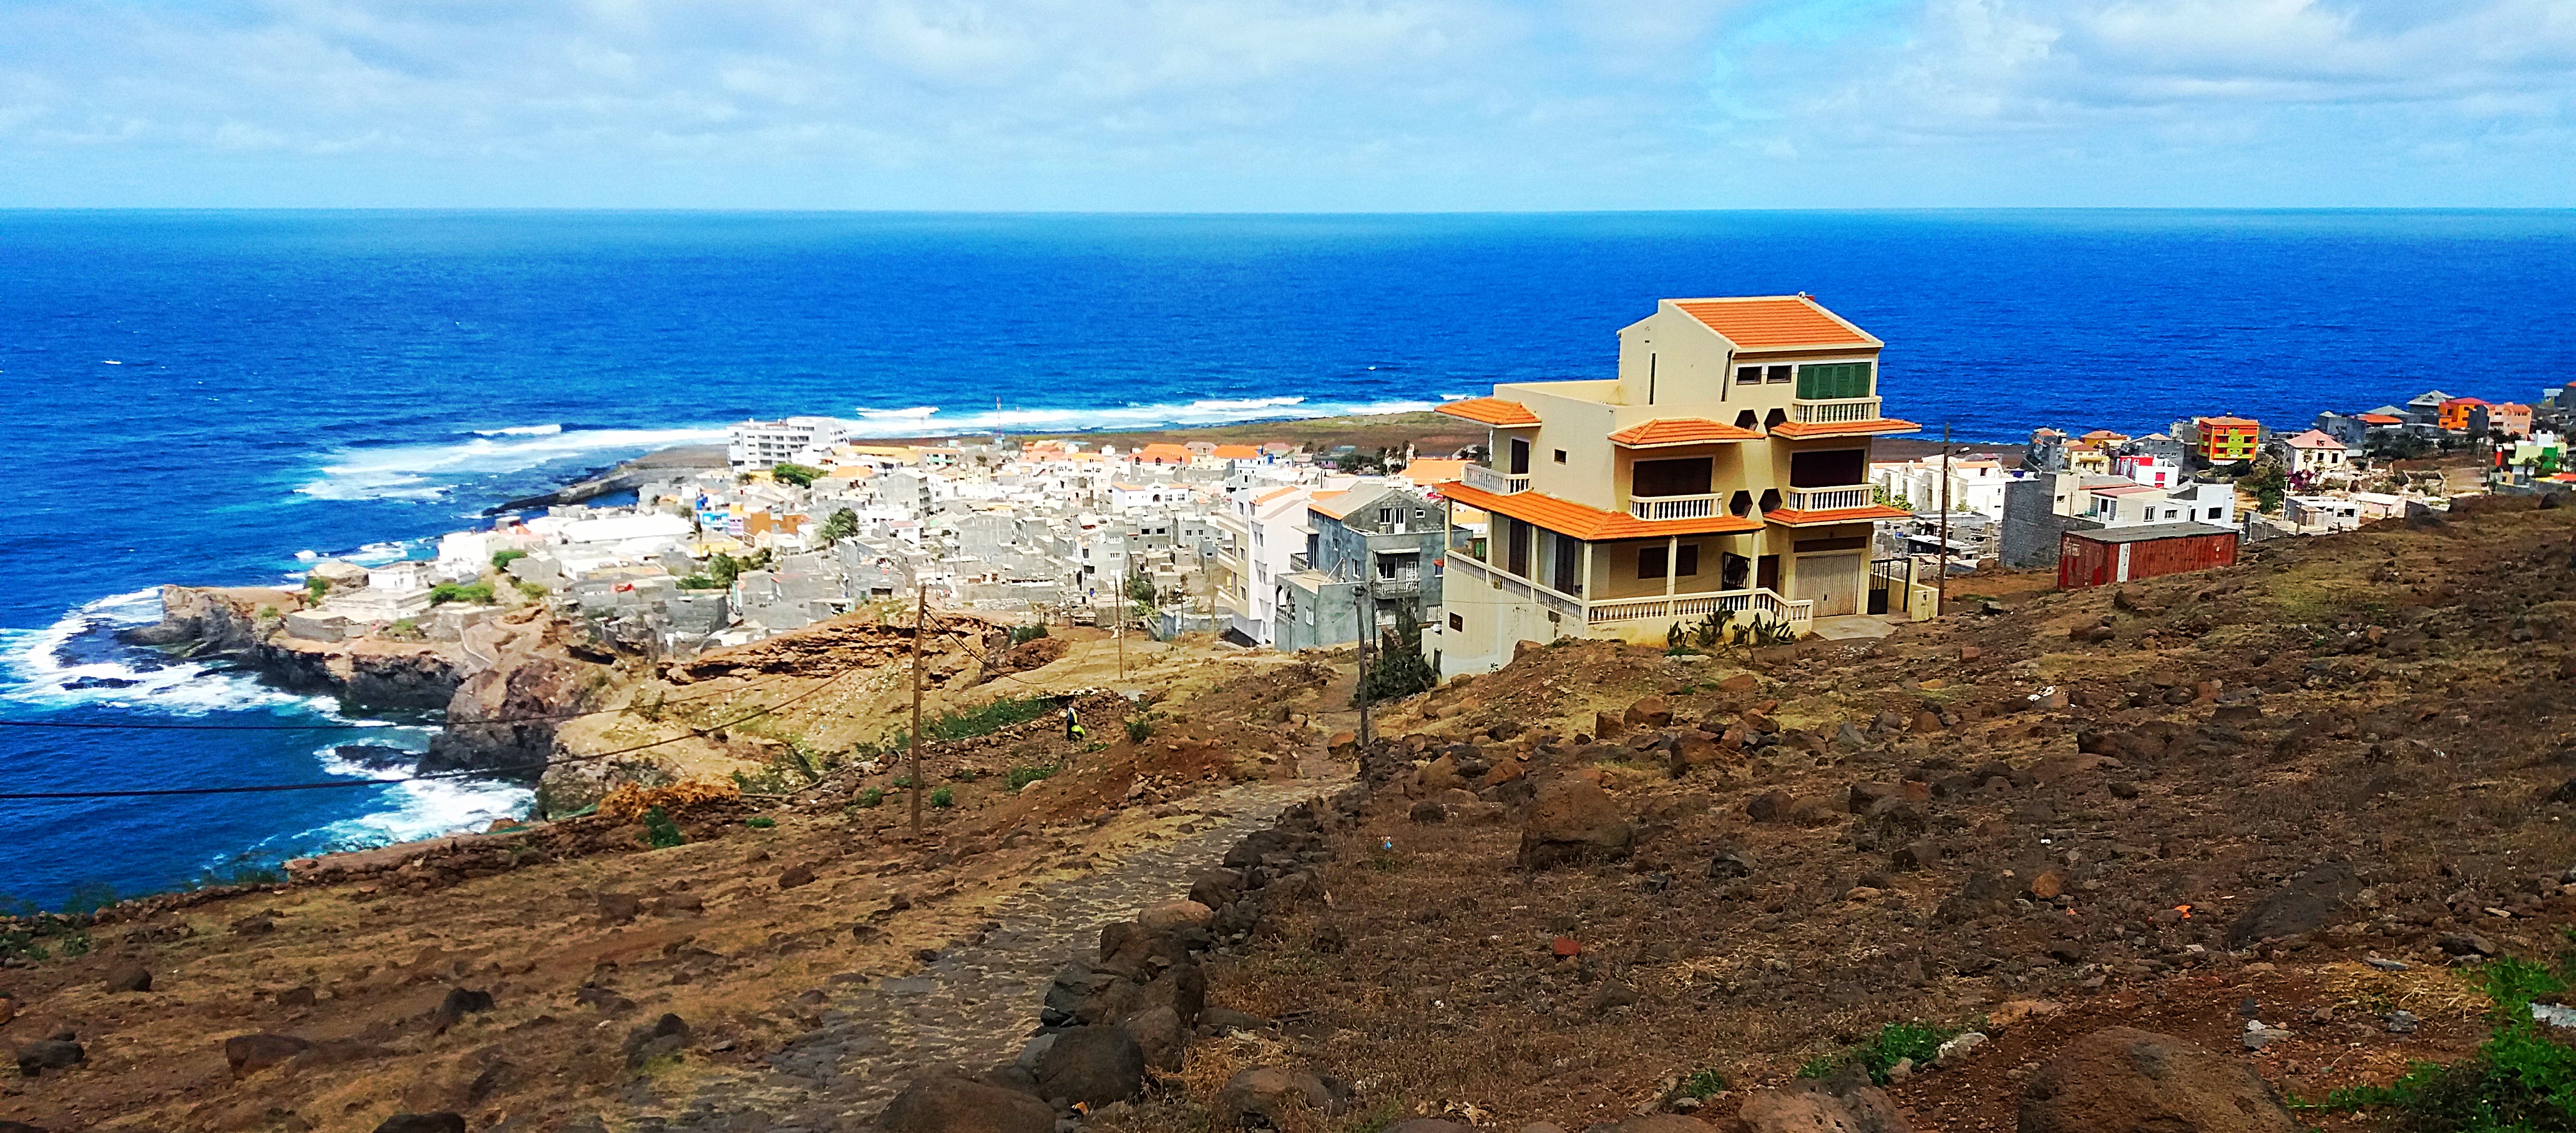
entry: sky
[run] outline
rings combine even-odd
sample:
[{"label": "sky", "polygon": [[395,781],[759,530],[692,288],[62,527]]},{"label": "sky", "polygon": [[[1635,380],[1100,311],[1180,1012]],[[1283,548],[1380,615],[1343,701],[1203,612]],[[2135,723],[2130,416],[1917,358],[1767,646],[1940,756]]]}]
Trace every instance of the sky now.
[{"label": "sky", "polygon": [[0,207],[536,207],[1166,211],[1420,211],[2035,206],[2576,207],[2576,0],[1243,0],[0,0]]}]

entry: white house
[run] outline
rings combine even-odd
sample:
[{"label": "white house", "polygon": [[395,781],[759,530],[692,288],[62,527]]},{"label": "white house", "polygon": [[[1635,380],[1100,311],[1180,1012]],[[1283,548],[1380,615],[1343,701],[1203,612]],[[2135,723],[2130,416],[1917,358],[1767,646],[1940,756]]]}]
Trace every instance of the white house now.
[{"label": "white house", "polygon": [[[1884,494],[1888,502],[1916,512],[1938,512],[1942,506],[1943,461],[1937,455],[1904,462],[1875,462],[1870,465],[1870,486]],[[1999,460],[1991,457],[1953,457],[1949,463],[1949,507],[1954,512],[1973,512],[2001,520],[2005,485],[2018,477],[2006,471]]]},{"label": "white house", "polygon": [[2137,484],[2089,487],[2090,505],[2082,514],[2109,527],[2189,521],[2221,526],[2233,526],[2235,515],[2233,489],[2226,485],[2189,482],[2165,490]]},{"label": "white house", "polygon": [[2297,434],[2275,439],[2275,452],[2288,471],[2314,476],[2341,471],[2345,466],[2349,451],[2343,443],[2320,430],[2312,429]]},{"label": "white house", "polygon": [[2291,495],[2284,498],[2283,521],[2301,534],[2318,534],[2357,529],[2365,520],[2360,502],[2345,496],[2313,496]]},{"label": "white house", "polygon": [[2138,454],[2118,456],[2114,461],[2114,474],[2138,484],[2159,489],[2170,488],[2181,482],[2181,468],[2176,462],[2160,456]]}]

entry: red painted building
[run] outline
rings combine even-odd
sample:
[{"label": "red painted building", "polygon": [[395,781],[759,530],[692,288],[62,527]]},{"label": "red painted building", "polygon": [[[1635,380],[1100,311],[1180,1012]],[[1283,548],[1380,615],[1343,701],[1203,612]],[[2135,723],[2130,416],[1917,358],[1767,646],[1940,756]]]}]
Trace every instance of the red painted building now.
[{"label": "red painted building", "polygon": [[2178,522],[2067,532],[2061,538],[2059,587],[2075,589],[2234,565],[2240,538],[2235,531],[2202,523]]}]

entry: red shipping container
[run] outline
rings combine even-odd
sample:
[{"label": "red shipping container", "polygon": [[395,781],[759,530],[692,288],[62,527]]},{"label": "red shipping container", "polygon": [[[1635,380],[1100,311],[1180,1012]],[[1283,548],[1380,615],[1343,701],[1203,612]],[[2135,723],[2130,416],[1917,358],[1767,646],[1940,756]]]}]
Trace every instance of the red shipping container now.
[{"label": "red shipping container", "polygon": [[2074,589],[2227,566],[2235,563],[2240,538],[2234,530],[2199,523],[2179,522],[2064,533],[2061,539],[2059,588]]}]

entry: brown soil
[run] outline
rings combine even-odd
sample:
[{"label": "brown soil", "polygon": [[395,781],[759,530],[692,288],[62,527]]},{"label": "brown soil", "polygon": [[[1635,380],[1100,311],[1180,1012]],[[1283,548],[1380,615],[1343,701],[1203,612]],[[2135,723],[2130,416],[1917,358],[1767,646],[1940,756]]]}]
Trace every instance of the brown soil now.
[{"label": "brown soil", "polygon": [[[1274,1040],[1202,1046],[1184,1089],[1111,1124],[1118,1129],[1186,1127],[1230,1066],[1299,1058],[1360,1084],[1370,1114],[1477,1114],[1488,1128],[1546,1119],[1571,1129],[1655,1106],[1695,1070],[1713,1069],[1738,1089],[1780,1082],[1900,1021],[1975,1027],[2012,1000],[2049,999],[2063,1010],[2003,1027],[1964,1065],[1921,1073],[1893,1091],[1920,1130],[2011,1129],[2023,1082],[2066,1039],[2113,1023],[2175,1033],[2249,1062],[2281,1091],[2312,1099],[2339,1085],[2388,1082],[2415,1059],[2457,1060],[2481,1039],[2484,1002],[2438,940],[2475,932],[2506,954],[2553,959],[2576,902],[2560,892],[2576,758],[2562,753],[2567,677],[2576,667],[2576,602],[2565,599],[2576,510],[2485,500],[2446,520],[2263,545],[2236,568],[2095,591],[2019,597],[2009,613],[1917,624],[1880,643],[1821,643],[1697,664],[1603,643],[1534,649],[1504,672],[1442,688],[1382,725],[1428,760],[1451,741],[1475,739],[1489,759],[1523,756],[1531,778],[1597,778],[1637,828],[1629,858],[1533,873],[1517,868],[1518,823],[1418,822],[1414,807],[1435,794],[1407,769],[1376,797],[1324,876],[1329,899],[1290,914],[1212,984],[1211,1001],[1288,1021]],[[1573,736],[1649,693],[1713,734],[1775,724],[1782,742],[1684,769],[1622,737],[1583,747]],[[2357,881],[2290,936],[2231,942],[2230,927],[2297,872],[2339,862]],[[2247,1055],[2240,1004],[2295,1036]],[[1755,862],[1749,876],[1711,875],[1712,860],[1741,849]],[[2413,1035],[2389,1034],[2380,1015],[2400,1006],[2424,1018]],[[1536,729],[1504,742],[1485,733],[1507,720]],[[2413,965],[2391,974],[2358,963],[2372,954]],[[2301,1116],[2305,1124],[2357,1129],[2361,1119]],[[2108,641],[2069,636],[2108,619]],[[1869,807],[1882,783],[1900,805]]]}]

